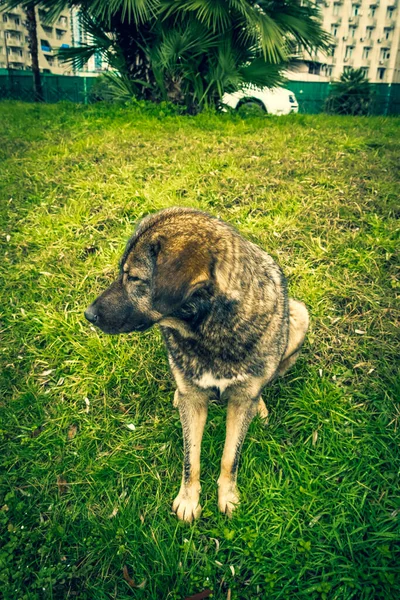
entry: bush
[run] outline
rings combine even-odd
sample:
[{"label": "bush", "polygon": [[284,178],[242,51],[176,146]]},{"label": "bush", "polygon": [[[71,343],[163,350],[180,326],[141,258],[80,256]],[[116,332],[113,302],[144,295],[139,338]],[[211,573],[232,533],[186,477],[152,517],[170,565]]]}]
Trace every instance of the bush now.
[{"label": "bush", "polygon": [[349,71],[341,74],[339,81],[333,82],[330,94],[327,98],[325,108],[326,112],[334,114],[353,115],[367,115],[369,111],[371,100],[371,89],[370,84],[362,69],[353,69]]}]

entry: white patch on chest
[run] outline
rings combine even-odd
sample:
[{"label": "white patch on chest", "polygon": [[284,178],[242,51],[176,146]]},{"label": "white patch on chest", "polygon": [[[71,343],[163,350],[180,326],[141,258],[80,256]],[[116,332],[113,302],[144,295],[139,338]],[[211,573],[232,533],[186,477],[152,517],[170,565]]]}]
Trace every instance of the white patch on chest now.
[{"label": "white patch on chest", "polygon": [[236,383],[246,381],[246,375],[238,375],[231,378],[217,378],[210,372],[205,372],[200,379],[194,380],[194,383],[200,387],[207,389],[208,388],[215,387],[219,389],[220,393],[223,393],[227,387]]}]

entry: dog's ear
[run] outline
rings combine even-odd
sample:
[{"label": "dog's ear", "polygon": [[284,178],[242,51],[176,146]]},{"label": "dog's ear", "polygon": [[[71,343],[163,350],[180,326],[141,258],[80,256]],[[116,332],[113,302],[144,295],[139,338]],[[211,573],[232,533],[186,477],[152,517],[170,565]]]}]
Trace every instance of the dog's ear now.
[{"label": "dog's ear", "polygon": [[154,269],[152,281],[152,304],[154,309],[164,315],[170,315],[186,302],[194,292],[208,284],[211,279],[212,263],[210,253],[207,248],[201,247],[196,241],[185,241],[182,245],[175,240],[171,245],[164,239],[160,238],[151,245],[151,252],[154,258]]}]

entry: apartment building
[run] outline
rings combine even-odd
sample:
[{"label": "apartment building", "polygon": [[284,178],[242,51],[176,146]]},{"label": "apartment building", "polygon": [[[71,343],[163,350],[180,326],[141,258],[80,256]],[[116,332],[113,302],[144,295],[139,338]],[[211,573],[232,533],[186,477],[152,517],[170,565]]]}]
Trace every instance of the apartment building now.
[{"label": "apartment building", "polygon": [[303,81],[330,81],[338,78],[344,72],[352,68],[361,68],[372,83],[400,83],[400,10],[398,0],[326,0],[317,2],[320,8],[324,28],[332,37],[332,44],[327,54],[319,52],[313,55],[304,55],[304,60],[293,70],[287,73],[288,79]]},{"label": "apartment building", "polygon": [[[0,68],[27,70],[31,69],[31,56],[29,48],[29,42],[25,11],[21,7],[0,13]],[[45,12],[39,9],[37,13],[37,32],[40,70],[45,73],[64,74],[72,74],[71,67],[62,63],[55,55],[55,51],[61,47],[68,47],[72,45],[71,17],[67,8],[52,25],[44,23]]]}]

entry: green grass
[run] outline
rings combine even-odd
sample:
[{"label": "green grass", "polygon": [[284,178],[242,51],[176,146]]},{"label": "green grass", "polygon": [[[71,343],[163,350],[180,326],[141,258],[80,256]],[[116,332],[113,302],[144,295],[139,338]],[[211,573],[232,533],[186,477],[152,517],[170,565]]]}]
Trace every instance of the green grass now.
[{"label": "green grass", "polygon": [[[399,384],[396,378],[395,295],[399,287],[395,260],[400,119],[299,116],[240,119],[229,115],[180,117],[116,107],[4,103],[0,105],[1,280],[0,291],[1,342],[1,516],[0,589],[6,599],[181,599],[211,587],[215,599],[255,599],[392,599],[400,597],[399,407]],[[136,221],[145,213],[173,205],[197,206],[225,219],[272,254],[288,275],[291,294],[305,301],[311,312],[311,329],[300,359],[289,374],[263,393],[271,415],[267,429],[256,419],[252,424],[243,449],[239,477],[242,505],[231,522],[217,512],[216,483],[224,436],[224,407],[211,406],[202,451],[202,518],[191,527],[178,522],[169,509],[180,484],[182,457],[181,426],[172,404],[174,389],[159,331],[110,338],[88,327],[82,311],[115,274],[120,255]],[[144,587],[132,589],[122,575],[125,564],[135,583]]]}]

